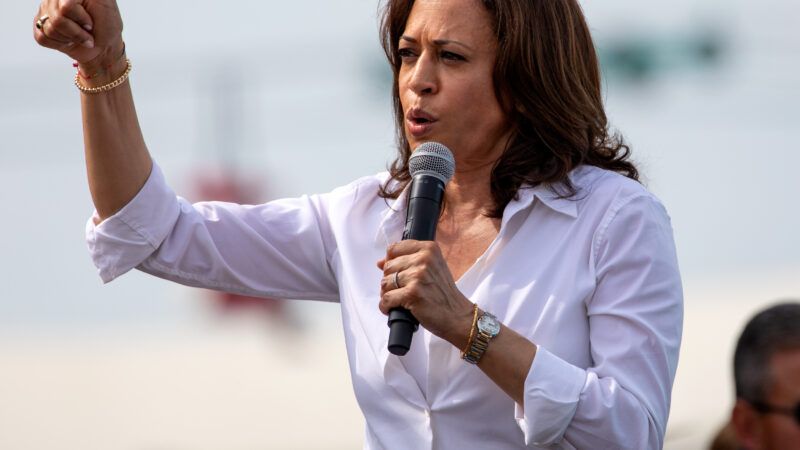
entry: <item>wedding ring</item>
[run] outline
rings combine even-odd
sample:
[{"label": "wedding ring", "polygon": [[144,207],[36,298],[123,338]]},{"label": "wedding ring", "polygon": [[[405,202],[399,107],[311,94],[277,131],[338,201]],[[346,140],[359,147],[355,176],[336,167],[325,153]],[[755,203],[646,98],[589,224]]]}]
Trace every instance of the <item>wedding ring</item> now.
[{"label": "wedding ring", "polygon": [[399,272],[395,272],[393,276],[393,283],[395,287],[395,289],[399,289],[401,288],[398,277],[399,276]]},{"label": "wedding ring", "polygon": [[49,15],[44,15],[40,17],[39,17],[36,22],[36,28],[43,32],[44,32],[44,28],[45,22],[49,19]]}]

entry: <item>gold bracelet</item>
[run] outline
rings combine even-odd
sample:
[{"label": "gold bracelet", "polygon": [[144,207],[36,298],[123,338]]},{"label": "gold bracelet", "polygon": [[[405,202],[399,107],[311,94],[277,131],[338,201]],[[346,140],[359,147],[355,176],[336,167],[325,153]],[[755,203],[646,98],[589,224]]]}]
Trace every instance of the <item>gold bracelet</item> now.
[{"label": "gold bracelet", "polygon": [[121,85],[128,79],[132,69],[132,64],[130,59],[126,58],[126,70],[119,78],[105,85],[97,87],[86,87],[80,83],[80,73],[76,74],[74,82],[75,86],[82,92],[88,94],[96,94],[109,91]]},{"label": "gold bracelet", "polygon": [[471,346],[474,336],[474,332],[475,332],[478,314],[478,307],[477,303],[473,303],[473,319],[467,343],[464,349],[461,354],[462,359],[464,358]]}]

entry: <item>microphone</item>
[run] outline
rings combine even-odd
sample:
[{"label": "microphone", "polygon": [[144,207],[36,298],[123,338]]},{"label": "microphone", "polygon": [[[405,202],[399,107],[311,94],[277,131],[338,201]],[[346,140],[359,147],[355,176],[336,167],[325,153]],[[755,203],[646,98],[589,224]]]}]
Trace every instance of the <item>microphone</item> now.
[{"label": "microphone", "polygon": [[[445,186],[454,175],[455,163],[451,151],[444,145],[434,142],[427,142],[420,145],[412,154],[409,160],[409,169],[412,179],[408,200],[406,221],[402,239],[429,241],[435,240],[436,229],[440,215]],[[389,312],[388,324],[390,331],[387,349],[393,354],[401,356],[407,353],[411,344],[413,333],[418,330],[419,322],[406,308],[394,308]]]}]

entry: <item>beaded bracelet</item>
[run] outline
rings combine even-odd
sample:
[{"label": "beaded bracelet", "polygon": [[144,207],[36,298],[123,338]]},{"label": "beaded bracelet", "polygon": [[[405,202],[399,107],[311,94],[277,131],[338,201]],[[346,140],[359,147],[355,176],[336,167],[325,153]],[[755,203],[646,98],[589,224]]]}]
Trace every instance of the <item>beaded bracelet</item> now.
[{"label": "beaded bracelet", "polygon": [[80,81],[81,77],[80,73],[76,74],[74,82],[75,86],[82,92],[88,94],[96,94],[109,91],[121,85],[128,79],[132,69],[132,64],[130,59],[126,58],[126,64],[127,66],[125,72],[117,79],[107,84],[97,87],[87,87],[82,85]]},{"label": "beaded bracelet", "polygon": [[476,327],[478,312],[478,307],[477,303],[473,303],[473,319],[467,343],[464,349],[461,354],[462,360],[466,355],[471,346],[473,340]]}]

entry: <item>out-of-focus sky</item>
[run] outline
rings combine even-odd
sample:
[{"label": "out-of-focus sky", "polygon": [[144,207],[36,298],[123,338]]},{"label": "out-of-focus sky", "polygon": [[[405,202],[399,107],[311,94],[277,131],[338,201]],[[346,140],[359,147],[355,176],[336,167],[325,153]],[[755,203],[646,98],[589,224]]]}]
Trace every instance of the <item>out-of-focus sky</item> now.
[{"label": "out-of-focus sky", "polygon": [[[0,232],[0,281],[0,448],[54,449],[38,429],[81,448],[271,448],[350,448],[360,445],[361,419],[350,390],[336,305],[300,303],[289,308],[304,329],[249,318],[219,319],[204,294],[134,273],[102,287],[84,248],[83,226],[92,209],[83,169],[80,109],[70,60],[37,46],[31,36],[35,2],[10,2],[0,17],[0,183],[0,201],[4,206]],[[582,2],[604,62],[607,108],[612,124],[627,137],[648,187],[663,200],[672,218],[686,290],[686,332],[675,392],[667,448],[698,448],[722,421],[731,403],[729,359],[734,339],[748,315],[772,300],[800,296],[800,177],[800,149],[797,143],[800,57],[799,4],[791,0],[639,2],[629,0]],[[388,91],[390,82],[377,37],[378,3],[362,0],[329,2],[159,1],[122,2],[128,53],[133,62],[132,84],[147,145],[177,191],[189,197],[202,167],[222,161],[261,181],[264,199],[328,190],[363,175],[383,170],[392,155],[393,133]],[[329,412],[347,426],[329,425],[332,434],[303,431],[324,421]],[[337,392],[318,406],[318,392]],[[286,347],[298,346],[303,350],[286,354]]]}]

